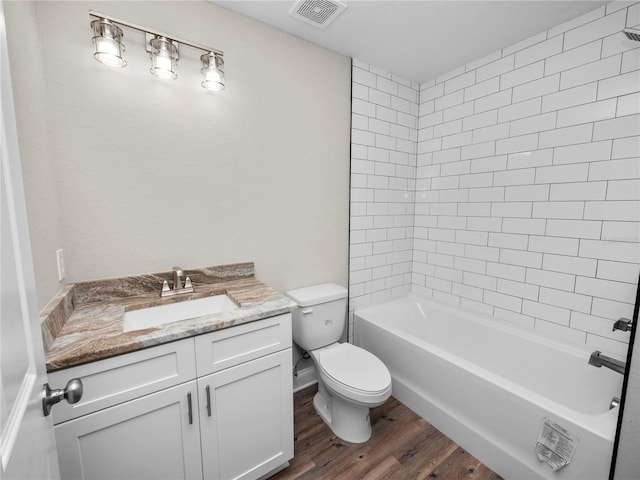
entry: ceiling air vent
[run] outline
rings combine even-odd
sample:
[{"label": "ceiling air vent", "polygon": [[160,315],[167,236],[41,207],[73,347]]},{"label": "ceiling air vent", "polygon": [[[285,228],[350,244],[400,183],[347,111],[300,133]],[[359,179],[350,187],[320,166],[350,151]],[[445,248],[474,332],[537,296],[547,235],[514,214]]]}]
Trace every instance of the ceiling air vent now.
[{"label": "ceiling air vent", "polygon": [[294,6],[290,12],[291,16],[323,30],[338,17],[348,6],[337,0],[299,0]]}]

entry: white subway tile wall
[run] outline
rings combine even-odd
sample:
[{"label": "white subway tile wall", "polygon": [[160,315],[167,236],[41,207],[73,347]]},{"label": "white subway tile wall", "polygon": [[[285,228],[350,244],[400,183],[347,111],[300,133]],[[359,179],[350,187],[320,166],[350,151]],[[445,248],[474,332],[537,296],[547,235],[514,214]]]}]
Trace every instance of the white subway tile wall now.
[{"label": "white subway tile wall", "polygon": [[[415,225],[426,225],[420,233],[431,242],[415,244],[412,290],[517,323],[534,327],[569,341],[585,343],[619,355],[626,351],[627,334],[611,331],[612,320],[632,314],[640,260],[640,116],[640,44],[624,38],[622,29],[637,26],[637,4],[618,9],[602,8],[491,55],[483,65],[470,64],[444,81],[427,82],[421,86],[416,184],[427,178],[434,192],[416,212]],[[467,107],[459,131],[472,133],[461,139],[453,124],[442,121],[456,101]],[[435,264],[431,255],[446,246],[448,252],[439,255],[437,264],[452,264],[451,273],[428,267]],[[447,204],[446,221],[453,225],[444,236],[440,230],[442,214],[436,206]],[[461,143],[464,153],[458,159],[444,148]],[[461,159],[470,161],[469,170],[448,167]],[[423,112],[422,96],[426,91],[433,108]],[[451,249],[452,243],[463,248]]]},{"label": "white subway tile wall", "polygon": [[[615,2],[436,78],[418,86],[354,60],[354,107],[352,167],[351,309],[391,297],[409,290],[539,330],[568,341],[582,343],[618,356],[625,354],[629,333],[611,331],[611,324],[622,315],[631,319],[640,265],[640,43],[626,39],[622,32],[625,27],[640,27],[640,4]],[[403,109],[393,110],[393,98],[405,89]],[[392,111],[381,126],[381,97]],[[401,111],[405,116],[403,138],[396,129]]]},{"label": "white subway tile wall", "polygon": [[[414,228],[414,198],[416,187],[416,161],[419,85],[353,59],[352,114],[351,193],[349,316],[349,333],[353,332],[353,309],[359,306],[380,302],[405,295],[411,288],[411,269]],[[433,120],[443,132],[458,132],[456,125],[444,125],[441,111],[438,118]],[[457,79],[461,89],[469,80],[462,77]],[[437,95],[442,98],[443,91]]]}]

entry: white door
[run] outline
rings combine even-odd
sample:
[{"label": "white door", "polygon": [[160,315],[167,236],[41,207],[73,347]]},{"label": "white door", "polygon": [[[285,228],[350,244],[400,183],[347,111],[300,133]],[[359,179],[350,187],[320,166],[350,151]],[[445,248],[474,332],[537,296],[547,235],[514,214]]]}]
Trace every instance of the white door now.
[{"label": "white door", "polygon": [[0,0],[0,156],[0,411],[0,479],[28,478],[33,479],[58,479],[59,473],[51,417],[45,417],[42,410],[41,395],[43,384],[47,382],[35,289],[35,284],[28,230],[10,75],[3,4]]}]

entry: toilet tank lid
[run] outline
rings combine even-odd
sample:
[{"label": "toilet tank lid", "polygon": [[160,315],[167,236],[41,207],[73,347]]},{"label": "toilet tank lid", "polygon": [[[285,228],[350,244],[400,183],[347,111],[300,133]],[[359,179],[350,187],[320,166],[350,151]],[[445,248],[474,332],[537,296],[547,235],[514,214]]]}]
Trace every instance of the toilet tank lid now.
[{"label": "toilet tank lid", "polygon": [[286,295],[292,299],[301,307],[310,306],[344,298],[347,296],[348,290],[341,286],[333,283],[324,283],[326,284],[315,285],[292,290],[286,292]]}]

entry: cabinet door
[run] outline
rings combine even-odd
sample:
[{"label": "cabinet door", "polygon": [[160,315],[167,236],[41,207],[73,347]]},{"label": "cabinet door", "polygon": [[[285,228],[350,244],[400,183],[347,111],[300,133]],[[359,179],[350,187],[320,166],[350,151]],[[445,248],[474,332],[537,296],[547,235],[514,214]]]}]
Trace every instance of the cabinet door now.
[{"label": "cabinet door", "polygon": [[205,480],[256,479],[282,465],[293,457],[293,429],[292,356],[290,348],[198,379],[200,407],[203,467]]},{"label": "cabinet door", "polygon": [[[54,427],[58,449],[58,454],[62,478],[67,479],[141,480],[146,479],[202,479],[199,428],[197,406],[197,385],[195,381],[186,383],[62,423]],[[191,398],[191,407],[189,403],[189,393]]]}]

